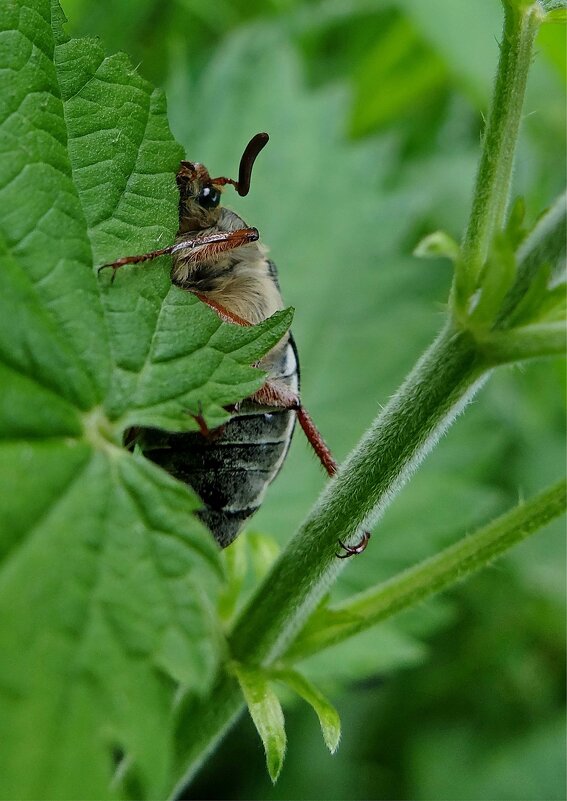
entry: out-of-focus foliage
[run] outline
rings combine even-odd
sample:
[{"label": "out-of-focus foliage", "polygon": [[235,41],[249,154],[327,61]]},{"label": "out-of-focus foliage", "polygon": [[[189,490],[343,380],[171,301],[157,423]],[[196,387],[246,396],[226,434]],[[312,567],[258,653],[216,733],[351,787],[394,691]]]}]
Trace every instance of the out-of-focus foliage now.
[{"label": "out-of-focus foliage", "polygon": [[[465,222],[501,29],[501,8],[497,0],[391,0],[385,3],[293,0],[174,0],[166,4],[153,0],[65,0],[71,33],[100,34],[108,51],[127,50],[142,74],[167,88],[171,127],[191,158],[205,162],[216,174],[234,174],[244,144],[255,131],[268,130],[272,141],[256,165],[250,197],[224,200],[260,230],[278,265],[286,301],[297,308],[293,330],[301,353],[303,398],[339,459],[344,457],[436,331],[451,279],[448,262],[413,259],[410,252],[423,235],[442,228],[458,240]],[[343,719],[343,741],[335,757],[328,756],[310,712],[294,706],[288,716],[289,754],[277,787],[270,789],[259,744],[248,719],[228,738],[191,791],[196,797],[305,798],[551,799],[563,797],[565,769],[562,729],[564,625],[564,536],[560,523],[525,544],[490,571],[447,596],[403,616],[303,666],[325,690],[325,662],[332,667],[332,697]],[[344,596],[430,554],[560,476],[563,462],[564,377],[561,363],[553,360],[498,372],[390,509],[365,556],[352,562],[335,591]],[[514,191],[525,196],[530,220],[559,193],[564,174],[565,40],[561,25],[543,26],[530,76]],[[297,434],[288,461],[252,526],[283,541],[290,536],[325,480],[303,440]]]}]

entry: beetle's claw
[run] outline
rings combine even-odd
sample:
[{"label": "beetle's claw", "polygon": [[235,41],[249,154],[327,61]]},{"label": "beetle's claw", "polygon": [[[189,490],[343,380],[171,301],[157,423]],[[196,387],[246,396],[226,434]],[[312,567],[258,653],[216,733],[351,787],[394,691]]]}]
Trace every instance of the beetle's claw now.
[{"label": "beetle's claw", "polygon": [[101,271],[108,268],[112,269],[112,274],[110,282],[112,284],[114,283],[118,269],[124,265],[120,261],[110,263],[106,263],[97,268],[97,275],[100,275]]},{"label": "beetle's claw", "polygon": [[371,533],[366,531],[359,542],[353,546],[347,545],[341,540],[339,539],[338,543],[345,553],[336,553],[336,557],[342,559],[349,558],[352,556],[360,554],[365,550],[371,537]]}]

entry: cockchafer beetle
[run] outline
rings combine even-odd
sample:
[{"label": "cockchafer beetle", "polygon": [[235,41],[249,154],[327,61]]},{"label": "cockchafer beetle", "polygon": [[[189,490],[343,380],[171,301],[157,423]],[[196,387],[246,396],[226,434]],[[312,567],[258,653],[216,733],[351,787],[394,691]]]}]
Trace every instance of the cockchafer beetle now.
[{"label": "cockchafer beetle", "polygon": [[[296,418],[329,477],[335,474],[338,465],[300,400],[298,353],[290,332],[256,365],[268,374],[264,386],[234,409],[232,418],[218,429],[210,431],[199,413],[196,417],[200,432],[174,433],[144,428],[130,433],[129,444],[137,442],[145,456],[196,491],[206,507],[199,514],[222,547],[228,546],[236,537],[248,519],[260,506],[267,488],[279,472],[289,448]],[[269,138],[266,133],[258,133],[250,140],[241,158],[238,181],[224,177],[212,178],[201,163],[182,161],[177,176],[179,192],[179,231],[174,245],[140,255],[123,257],[98,269],[111,268],[113,281],[119,268],[170,254],[172,258],[172,282],[181,288],[194,294],[213,309],[223,320],[240,325],[252,325],[260,322],[284,307],[275,264],[267,256],[267,249],[260,243],[257,229],[248,227],[241,217],[220,204],[222,188],[230,183],[242,197],[248,194],[253,163]],[[371,534],[365,531],[360,541],[352,547],[338,541],[344,552],[336,556],[344,559],[366,549]]]}]

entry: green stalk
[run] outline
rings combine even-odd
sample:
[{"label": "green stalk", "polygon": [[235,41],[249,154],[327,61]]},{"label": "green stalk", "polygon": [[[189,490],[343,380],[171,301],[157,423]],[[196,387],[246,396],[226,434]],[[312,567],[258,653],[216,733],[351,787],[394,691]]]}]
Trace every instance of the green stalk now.
[{"label": "green stalk", "polygon": [[[248,665],[268,665],[280,656],[344,565],[336,556],[338,539],[355,541],[360,535],[361,527],[374,524],[397,492],[482,383],[486,374],[477,356],[475,343],[469,332],[457,333],[448,325],[417,364],[404,383],[375,421],[361,442],[329,483],[312,512],[238,618],[229,642],[233,659]],[[190,700],[180,712],[178,727],[178,775],[182,776],[175,787],[174,794],[191,778],[242,708],[242,697],[234,678],[222,673],[209,699]]]},{"label": "green stalk", "polygon": [[470,217],[463,240],[461,257],[456,266],[457,305],[462,308],[474,290],[494,233],[503,227],[509,197],[515,149],[518,136],[528,72],[531,63],[533,44],[538,27],[544,16],[544,12],[538,1],[523,6],[510,0],[504,0],[505,16],[497,75],[491,108],[484,137],[482,153],[476,180]]},{"label": "green stalk", "polygon": [[329,625],[299,637],[285,656],[286,661],[302,659],[340,642],[434,595],[474,573],[551,521],[565,512],[567,501],[567,482],[562,480],[529,500],[520,504],[482,528],[432,557],[413,567],[406,570],[380,585],[357,595],[329,609]]},{"label": "green stalk", "polygon": [[264,665],[280,655],[299,626],[318,602],[345,563],[337,559],[338,541],[351,542],[358,540],[363,529],[374,525],[392,499],[480,385],[483,368],[477,356],[476,345],[469,332],[459,333],[447,326],[374,422],[355,450],[328,484],[311,513],[237,620],[230,641],[233,657],[239,661]]}]

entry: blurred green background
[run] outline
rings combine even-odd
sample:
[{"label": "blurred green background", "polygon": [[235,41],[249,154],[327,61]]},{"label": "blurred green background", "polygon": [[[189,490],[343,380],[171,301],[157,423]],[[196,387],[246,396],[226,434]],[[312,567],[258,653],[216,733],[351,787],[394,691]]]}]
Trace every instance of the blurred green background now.
[{"label": "blurred green background", "polygon": [[[250,196],[242,200],[228,190],[224,201],[260,230],[277,264],[286,301],[297,309],[293,328],[301,355],[303,399],[339,460],[349,451],[440,326],[451,278],[449,263],[414,259],[411,251],[421,236],[441,227],[458,239],[466,220],[482,129],[497,58],[503,13],[497,0],[386,0],[382,2],[266,0],[62,0],[72,35],[99,35],[109,53],[124,49],[144,76],[167,91],[171,128],[191,159],[202,161],[216,174],[235,175],[242,150],[252,133],[266,129],[272,140],[257,162]],[[534,537],[489,570],[447,594],[309,662],[304,669],[331,695],[343,719],[343,742],[334,758],[326,752],[314,717],[306,707],[287,705],[289,753],[278,785],[272,789],[264,767],[261,745],[247,717],[233,730],[187,794],[195,798],[342,799],[565,799],[564,674],[564,521]],[[365,587],[425,557],[555,480],[563,471],[564,376],[562,363],[551,360],[497,373],[390,508],[364,557],[351,562],[333,593],[340,596]],[[525,194],[529,221],[561,191],[565,172],[565,33],[560,25],[542,28],[527,94],[523,131],[517,159],[514,194]],[[285,542],[295,529],[325,481],[302,436],[296,435],[288,461],[252,527]]]}]

